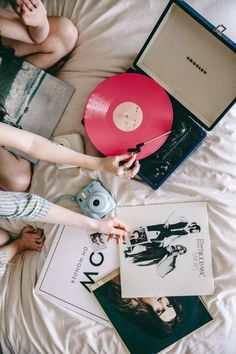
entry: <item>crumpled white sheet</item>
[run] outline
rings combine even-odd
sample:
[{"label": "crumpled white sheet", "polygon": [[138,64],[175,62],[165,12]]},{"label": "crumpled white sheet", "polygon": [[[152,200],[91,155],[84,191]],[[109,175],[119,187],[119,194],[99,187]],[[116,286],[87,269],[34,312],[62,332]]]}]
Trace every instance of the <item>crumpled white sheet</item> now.
[{"label": "crumpled white sheet", "polygon": [[[189,354],[236,354],[236,210],[235,206],[236,186],[236,107],[233,107],[208,136],[205,142],[176,171],[158,190],[154,191],[141,181],[124,179],[106,174],[75,168],[61,171],[54,165],[42,161],[36,167],[31,190],[51,200],[63,192],[74,194],[93,179],[99,179],[112,194],[119,205],[135,205],[195,201],[208,201],[208,206],[213,268],[215,283],[215,295],[203,297],[210,312],[214,318],[212,322],[166,349],[162,353]],[[117,73],[124,72],[131,64],[168,1],[154,0],[98,0],[46,0],[49,15],[58,14],[70,17],[78,27],[80,35],[77,46],[70,59],[61,70],[59,77],[76,87],[76,91],[56,130],[55,135],[83,132],[81,121],[86,100],[93,88],[105,78]],[[112,330],[34,295],[33,290],[56,231],[56,226],[44,225],[46,236],[45,246],[40,254],[29,250],[15,257],[1,282],[0,299],[1,303],[0,314],[1,321],[0,341],[3,354],[34,354],[124,354],[125,350],[121,342]],[[216,25],[223,23],[228,28],[226,34],[236,41],[236,28],[235,24],[236,2],[232,0],[209,0],[203,1],[189,0],[188,3]],[[21,222],[2,220],[0,225],[11,231],[19,231],[25,223]],[[62,205],[77,211],[80,211],[75,203],[63,200]],[[87,151],[93,151],[87,143]]]}]

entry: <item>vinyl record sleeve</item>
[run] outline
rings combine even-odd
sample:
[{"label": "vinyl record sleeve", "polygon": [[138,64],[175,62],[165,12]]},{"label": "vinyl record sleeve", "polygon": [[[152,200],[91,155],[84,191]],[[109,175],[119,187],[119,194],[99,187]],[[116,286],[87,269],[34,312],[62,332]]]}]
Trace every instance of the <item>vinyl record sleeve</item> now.
[{"label": "vinyl record sleeve", "polygon": [[196,296],[164,298],[160,301],[168,302],[168,310],[173,312],[172,322],[167,324],[160,319],[152,307],[151,307],[141,299],[123,299],[121,296],[119,274],[119,270],[116,270],[93,285],[91,287],[94,295],[101,306],[106,313],[111,322],[127,349],[132,354],[155,354],[168,347],[182,338],[211,321],[213,319],[201,299]]},{"label": "vinyl record sleeve", "polygon": [[214,288],[210,239],[208,225],[207,203],[203,202],[191,202],[185,203],[122,207],[117,208],[117,217],[124,221],[128,226],[130,230],[129,238],[124,241],[120,246],[120,260],[122,291],[122,297],[176,296],[197,295],[202,295],[213,294]]},{"label": "vinyl record sleeve", "polygon": [[64,307],[76,313],[84,316],[103,324],[107,326],[111,325],[106,315],[97,303],[91,294],[89,288],[90,285],[115,269],[119,266],[118,249],[114,239],[107,243],[107,235],[89,232],[85,229],[66,226],[60,226],[56,234],[52,245],[41,272],[35,288],[35,293],[41,296],[45,299],[53,303]]}]

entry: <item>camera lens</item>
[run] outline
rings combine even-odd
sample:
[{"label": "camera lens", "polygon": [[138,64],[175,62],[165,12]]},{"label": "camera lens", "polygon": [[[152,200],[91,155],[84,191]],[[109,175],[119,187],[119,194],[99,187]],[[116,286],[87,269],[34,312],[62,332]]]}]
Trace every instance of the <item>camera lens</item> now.
[{"label": "camera lens", "polygon": [[95,206],[98,206],[100,203],[101,202],[97,199],[96,198],[93,202],[94,207]]}]

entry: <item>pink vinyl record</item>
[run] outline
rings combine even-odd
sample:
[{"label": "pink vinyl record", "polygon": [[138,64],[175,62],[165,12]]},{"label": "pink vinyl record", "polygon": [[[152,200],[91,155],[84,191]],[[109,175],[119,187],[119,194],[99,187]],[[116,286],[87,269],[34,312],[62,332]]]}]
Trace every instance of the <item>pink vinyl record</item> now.
[{"label": "pink vinyl record", "polygon": [[[165,142],[172,127],[173,115],[172,105],[168,96],[164,89],[152,79],[144,75],[132,73],[119,74],[105,80],[96,87],[89,97],[85,108],[84,121],[86,131],[89,138],[95,147],[102,153],[107,156],[111,156],[125,154],[131,149],[135,150],[138,145],[142,145],[138,150],[137,158],[142,159],[158,150]],[[159,137],[163,134],[167,134],[162,137]]]}]

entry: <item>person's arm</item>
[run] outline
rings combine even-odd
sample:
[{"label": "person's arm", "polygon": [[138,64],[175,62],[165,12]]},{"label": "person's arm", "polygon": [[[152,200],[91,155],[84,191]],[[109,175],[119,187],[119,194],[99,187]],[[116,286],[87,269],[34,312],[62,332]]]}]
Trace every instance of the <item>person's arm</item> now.
[{"label": "person's arm", "polygon": [[69,210],[65,208],[52,203],[41,197],[34,194],[17,192],[10,192],[0,191],[0,217],[18,219],[23,219],[27,221],[41,221],[47,223],[68,225],[85,228],[85,229],[102,233],[109,235],[114,233],[119,239],[119,236],[126,236],[127,232],[127,227],[123,222],[115,218],[101,219],[97,220]]},{"label": "person's arm", "polygon": [[21,23],[20,23],[19,19],[13,19],[1,18],[1,13],[0,15],[0,34],[1,36],[6,38],[13,39],[26,43],[30,43],[30,44],[34,43],[34,42],[27,31],[25,26]]},{"label": "person's arm", "polygon": [[[137,155],[130,156],[129,154],[125,155],[101,158],[89,156],[75,151],[37,135],[11,126],[4,123],[0,123],[0,145],[11,147],[21,151],[32,157],[50,162],[66,164],[78,166],[94,170],[105,171],[119,175],[123,175],[123,167],[130,168],[134,162],[134,167],[126,173],[126,177],[133,177],[139,171],[139,162],[135,160]],[[122,167],[120,163],[124,163]]]},{"label": "person's arm", "polygon": [[51,206],[47,214],[43,217],[42,217],[40,221],[48,223],[68,225],[78,227],[84,228],[90,231],[94,231],[108,235],[112,235],[112,234],[118,238],[120,237],[126,236],[128,230],[126,226],[123,222],[116,218],[94,219],[75,212],[55,204],[51,204]]}]

